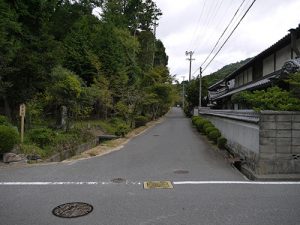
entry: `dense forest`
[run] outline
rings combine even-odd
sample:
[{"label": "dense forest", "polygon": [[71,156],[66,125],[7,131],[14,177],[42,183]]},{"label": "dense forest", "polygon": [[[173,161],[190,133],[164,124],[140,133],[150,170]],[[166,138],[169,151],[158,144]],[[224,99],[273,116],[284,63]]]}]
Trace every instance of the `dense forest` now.
[{"label": "dense forest", "polygon": [[[75,118],[84,117],[92,115],[101,118],[128,111],[132,114],[144,114],[149,113],[154,117],[162,113],[171,101],[171,79],[167,66],[168,60],[163,43],[155,38],[153,31],[156,22],[162,14],[153,1],[131,0],[82,0],[78,1],[60,0],[42,1],[38,0],[18,1],[10,1],[0,0],[1,15],[0,54],[1,106],[8,117],[14,117],[20,103],[26,103],[29,107],[29,113],[36,113],[37,109],[42,110],[44,115],[55,114],[62,104],[67,107],[69,116]],[[101,9],[100,19],[91,12],[97,7]]]},{"label": "dense forest", "polygon": [[110,120],[114,118],[124,121],[126,127],[134,127],[134,124],[157,118],[165,113],[173,103],[176,95],[172,82],[173,78],[170,74],[167,66],[168,60],[163,43],[155,37],[155,30],[159,19],[162,15],[161,11],[152,0],[5,0],[0,1],[0,114],[5,115],[7,120],[17,125],[19,118],[19,104],[26,103],[26,129],[45,128],[58,129],[62,106],[66,109],[68,121],[76,121],[90,119]]},{"label": "dense forest", "polygon": [[238,62],[229,64],[223,67],[215,72],[208,75],[203,78],[204,79],[206,80],[208,87],[223,79],[226,76],[232,73],[239,68],[251,60],[251,58],[247,58],[249,59],[242,60]]}]

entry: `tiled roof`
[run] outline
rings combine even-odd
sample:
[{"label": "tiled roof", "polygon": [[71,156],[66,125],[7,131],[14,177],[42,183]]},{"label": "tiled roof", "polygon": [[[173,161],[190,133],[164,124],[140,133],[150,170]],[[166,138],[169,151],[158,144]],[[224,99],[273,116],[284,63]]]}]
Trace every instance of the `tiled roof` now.
[{"label": "tiled roof", "polygon": [[[271,46],[256,56],[251,59],[250,61],[239,68],[232,73],[228,75],[223,79],[212,85],[208,88],[209,90],[214,88],[223,82],[225,82],[232,79],[236,76],[242,71],[252,66],[252,65],[255,61],[270,55],[275,51],[283,47],[289,43],[291,39],[291,34],[289,33],[281,39]],[[300,35],[300,25],[295,29],[297,33],[298,31],[298,38]]]},{"label": "tiled roof", "polygon": [[279,70],[257,81],[254,81],[242,86],[238,87],[237,88],[226,93],[225,94],[215,98],[211,98],[211,100],[216,100],[221,99],[225,97],[230,96],[234,94],[242,91],[249,90],[249,91],[255,89],[262,87],[269,86],[274,78],[278,77],[279,74],[280,76],[281,70]]}]

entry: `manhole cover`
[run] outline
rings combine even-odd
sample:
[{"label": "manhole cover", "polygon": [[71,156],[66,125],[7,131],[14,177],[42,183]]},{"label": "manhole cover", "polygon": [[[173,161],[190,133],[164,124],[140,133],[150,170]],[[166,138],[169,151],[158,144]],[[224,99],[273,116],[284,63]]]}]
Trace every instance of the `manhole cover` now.
[{"label": "manhole cover", "polygon": [[146,181],[148,182],[144,182],[144,189],[172,189],[173,187],[172,183],[169,181]]},{"label": "manhole cover", "polygon": [[174,173],[177,174],[187,174],[190,172],[187,170],[175,170]]},{"label": "manhole cover", "polygon": [[157,137],[161,135],[158,134],[154,134],[153,136]]},{"label": "manhole cover", "polygon": [[89,204],[81,202],[75,202],[71,203],[66,203],[58,206],[54,208],[52,212],[55,216],[63,218],[74,218],[84,216],[92,212],[93,210],[93,206]]},{"label": "manhole cover", "polygon": [[111,182],[116,183],[122,183],[126,182],[126,179],[120,178],[115,178],[111,180]]}]

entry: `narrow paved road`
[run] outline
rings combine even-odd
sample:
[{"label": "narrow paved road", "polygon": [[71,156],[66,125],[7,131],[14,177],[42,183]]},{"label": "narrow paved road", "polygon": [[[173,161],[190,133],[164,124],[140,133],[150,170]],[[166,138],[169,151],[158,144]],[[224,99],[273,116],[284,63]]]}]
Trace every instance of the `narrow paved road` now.
[{"label": "narrow paved road", "polygon": [[[101,225],[224,225],[259,225],[263,224],[282,225],[300,225],[300,183],[259,183],[247,181],[238,171],[233,168],[192,127],[189,119],[184,117],[181,110],[174,107],[168,114],[164,122],[155,126],[126,144],[123,149],[104,156],[73,162],[22,168],[0,169],[0,225],[41,225],[45,224],[58,225],[64,224]],[[69,219],[62,219],[52,215],[52,208],[67,202],[85,202],[93,205],[94,209],[92,213],[84,217]],[[150,180],[168,180],[173,182],[175,188],[160,190],[156,189],[148,190],[143,190],[143,182]],[[110,181],[115,178],[123,178],[127,181],[119,184]],[[184,170],[189,172],[184,174],[173,173],[177,170]]]}]

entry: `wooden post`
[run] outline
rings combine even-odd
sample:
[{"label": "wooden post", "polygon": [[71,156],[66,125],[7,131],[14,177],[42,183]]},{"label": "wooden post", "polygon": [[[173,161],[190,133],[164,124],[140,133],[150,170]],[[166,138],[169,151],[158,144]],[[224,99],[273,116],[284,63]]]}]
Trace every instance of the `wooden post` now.
[{"label": "wooden post", "polygon": [[24,124],[26,111],[26,107],[25,104],[21,104],[20,106],[20,110],[21,124],[21,143],[23,143],[24,139]]}]

